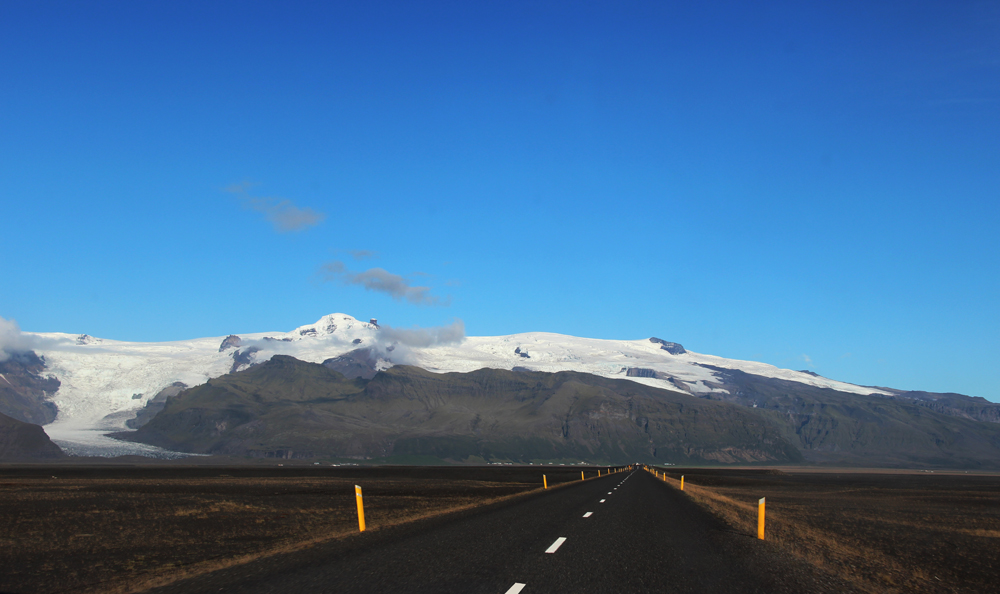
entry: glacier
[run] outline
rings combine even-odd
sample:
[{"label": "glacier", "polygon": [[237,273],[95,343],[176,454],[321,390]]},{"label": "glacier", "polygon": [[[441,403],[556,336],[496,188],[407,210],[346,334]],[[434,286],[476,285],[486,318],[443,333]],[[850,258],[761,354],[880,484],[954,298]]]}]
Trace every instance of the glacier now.
[{"label": "glacier", "polygon": [[128,342],[62,333],[33,333],[44,347],[35,350],[47,363],[46,373],[55,375],[62,384],[51,399],[59,409],[56,419],[44,428],[51,438],[68,452],[77,455],[115,456],[129,454],[167,458],[184,455],[105,437],[106,433],[127,430],[125,423],[162,389],[178,381],[192,388],[210,379],[266,360],[279,353],[317,364],[362,347],[377,355],[377,369],[399,364],[416,365],[434,373],[468,372],[483,368],[514,369],[549,372],[578,371],[610,378],[619,378],[694,395],[727,391],[714,371],[703,366],[707,365],[857,394],[884,394],[888,392],[751,361],[735,360],[678,349],[679,354],[670,353],[659,339],[616,340],[584,338],[552,333],[532,332],[501,336],[474,336],[430,346],[411,346],[398,339],[401,331],[385,332],[376,324],[362,321],[343,313],[333,313],[291,331],[238,334],[239,340],[225,336],[166,342]]}]

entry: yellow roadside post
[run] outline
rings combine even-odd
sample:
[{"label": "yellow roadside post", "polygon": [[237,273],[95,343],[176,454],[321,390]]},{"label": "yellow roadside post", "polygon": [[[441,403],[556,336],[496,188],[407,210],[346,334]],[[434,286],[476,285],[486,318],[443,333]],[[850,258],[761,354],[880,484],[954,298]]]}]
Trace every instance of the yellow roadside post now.
[{"label": "yellow roadside post", "polygon": [[359,527],[359,531],[365,531],[366,527],[364,515],[362,494],[362,490],[360,486],[356,484],[355,488],[356,492],[356,497],[358,516]]},{"label": "yellow roadside post", "polygon": [[543,485],[546,490],[547,488],[547,479],[546,475],[543,475]]},{"label": "yellow roadside post", "polygon": [[761,498],[759,501],[758,510],[758,539],[764,540],[765,536],[765,498]]},{"label": "yellow roadside post", "polygon": [[584,471],[581,471],[581,481],[585,480],[584,473]]},{"label": "yellow roadside post", "polygon": [[684,477],[682,474],[680,481],[680,490],[683,491],[684,489]]},{"label": "yellow roadside post", "polygon": [[601,475],[601,471],[600,470],[596,471],[598,472],[598,477],[602,476]]}]

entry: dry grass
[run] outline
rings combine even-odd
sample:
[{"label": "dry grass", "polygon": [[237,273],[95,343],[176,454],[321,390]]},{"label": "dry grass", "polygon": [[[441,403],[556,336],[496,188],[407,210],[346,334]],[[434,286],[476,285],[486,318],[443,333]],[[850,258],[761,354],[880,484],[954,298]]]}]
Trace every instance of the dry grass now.
[{"label": "dry grass", "polygon": [[[767,476],[755,481],[741,477],[727,480],[723,474],[702,477],[710,486],[701,485],[697,476],[686,475],[684,492],[695,502],[742,533],[757,534],[757,500],[763,496],[767,499],[766,538],[797,556],[843,578],[868,592],[995,592],[995,569],[1000,566],[1000,479],[985,481],[956,480],[950,486],[945,477],[896,478],[887,476],[850,477],[840,481],[828,477],[790,476]],[[679,489],[678,479],[668,476],[667,482]]]},{"label": "dry grass", "polygon": [[[193,479],[34,479],[0,480],[3,508],[0,517],[0,554],[5,566],[0,575],[0,591],[125,593],[140,590],[269,555],[302,549],[327,540],[358,534],[353,478],[242,478],[218,477]],[[538,484],[451,480],[380,479],[364,481],[367,528],[371,530],[476,506],[536,489]]]}]

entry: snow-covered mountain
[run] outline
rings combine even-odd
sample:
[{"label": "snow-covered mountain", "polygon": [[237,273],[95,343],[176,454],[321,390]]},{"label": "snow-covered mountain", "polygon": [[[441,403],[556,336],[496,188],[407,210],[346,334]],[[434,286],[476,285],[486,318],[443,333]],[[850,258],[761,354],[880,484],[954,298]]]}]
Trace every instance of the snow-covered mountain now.
[{"label": "snow-covered mountain", "polygon": [[157,343],[135,343],[58,333],[34,334],[46,348],[35,349],[47,364],[46,374],[54,375],[61,384],[52,399],[59,411],[55,421],[45,427],[51,438],[73,452],[73,443],[97,443],[102,432],[126,429],[125,425],[155,394],[177,382],[193,387],[212,378],[268,360],[275,354],[286,354],[308,362],[320,363],[359,349],[368,349],[375,369],[401,364],[415,365],[434,372],[467,372],[482,368],[517,369],[552,372],[573,370],[610,378],[622,378],[657,387],[686,392],[694,396],[727,391],[717,371],[704,366],[728,369],[851,393],[864,394],[888,392],[832,380],[804,372],[781,369],[764,363],[734,360],[687,351],[680,345],[655,338],[632,340],[589,339],[550,333],[526,333],[503,336],[462,338],[460,326],[457,332],[432,333],[384,328],[339,312],[288,332],[266,332]]}]

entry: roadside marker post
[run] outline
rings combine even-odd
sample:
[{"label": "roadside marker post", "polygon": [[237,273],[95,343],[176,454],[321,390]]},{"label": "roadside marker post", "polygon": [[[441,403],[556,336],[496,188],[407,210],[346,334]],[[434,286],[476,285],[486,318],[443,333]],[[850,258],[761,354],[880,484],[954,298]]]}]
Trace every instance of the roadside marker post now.
[{"label": "roadside marker post", "polygon": [[547,479],[546,475],[543,475],[543,485],[546,490],[547,488]]},{"label": "roadside marker post", "polygon": [[757,535],[758,539],[763,540],[765,539],[765,498],[761,498],[759,501],[758,510],[758,531]]},{"label": "roadside marker post", "polygon": [[684,475],[682,475],[680,481],[680,490],[683,491],[684,489]]},{"label": "roadside marker post", "polygon": [[581,471],[581,481],[585,480],[584,473],[584,471]]},{"label": "roadside marker post", "polygon": [[358,513],[359,531],[363,532],[366,528],[363,506],[362,490],[359,485],[355,485],[357,508]]}]

